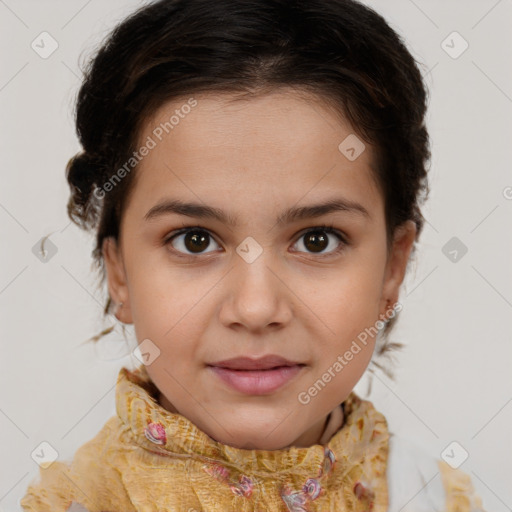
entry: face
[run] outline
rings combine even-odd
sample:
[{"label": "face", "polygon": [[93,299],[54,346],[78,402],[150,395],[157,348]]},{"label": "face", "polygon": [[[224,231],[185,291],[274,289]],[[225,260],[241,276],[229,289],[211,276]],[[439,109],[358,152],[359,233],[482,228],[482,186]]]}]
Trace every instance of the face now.
[{"label": "face", "polygon": [[[370,145],[355,159],[346,157],[337,146],[355,130],[317,98],[301,96],[292,91],[284,89],[264,96],[233,102],[228,95],[197,95],[191,108],[185,107],[188,98],[167,103],[146,121],[139,135],[139,146],[152,146],[136,167],[137,179],[121,222],[119,241],[106,239],[103,249],[112,301],[125,303],[117,315],[123,323],[133,323],[138,342],[150,347],[147,371],[161,392],[160,405],[187,418],[212,438],[235,447],[275,450],[290,446],[309,446],[318,442],[329,413],[349,395],[369,364],[375,345],[374,327],[396,301],[415,234],[414,223],[408,222],[396,233],[390,254],[387,250],[383,198],[371,176],[372,153]],[[211,364],[238,357],[257,359],[272,353],[296,364],[283,370],[220,370]],[[331,202],[345,203],[346,208],[311,208]],[[360,342],[364,329],[373,333]],[[176,207],[193,202],[197,207]]]}]

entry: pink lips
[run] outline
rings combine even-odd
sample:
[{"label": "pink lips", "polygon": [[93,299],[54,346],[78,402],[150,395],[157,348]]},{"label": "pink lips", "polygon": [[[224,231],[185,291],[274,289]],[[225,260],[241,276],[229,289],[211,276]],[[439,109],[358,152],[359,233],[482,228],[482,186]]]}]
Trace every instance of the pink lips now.
[{"label": "pink lips", "polygon": [[254,370],[269,369],[281,366],[292,366],[302,364],[298,362],[289,360],[277,355],[270,354],[259,358],[243,357],[238,357],[226,360],[218,361],[213,363],[209,363],[210,366],[222,367],[227,368],[241,370]]},{"label": "pink lips", "polygon": [[275,355],[271,355],[256,359],[244,357],[221,361],[208,365],[217,376],[230,386],[240,392],[248,394],[260,395],[274,392],[294,377],[300,371],[304,364],[296,363]]}]

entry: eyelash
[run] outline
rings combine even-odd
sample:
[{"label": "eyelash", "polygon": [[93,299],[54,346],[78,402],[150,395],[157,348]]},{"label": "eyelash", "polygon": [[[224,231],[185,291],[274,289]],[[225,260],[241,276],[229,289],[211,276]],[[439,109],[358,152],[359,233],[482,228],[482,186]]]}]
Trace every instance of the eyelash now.
[{"label": "eyelash", "polygon": [[[309,228],[302,232],[295,243],[310,232],[319,231],[323,231],[327,233],[335,235],[339,239],[340,243],[339,247],[332,251],[324,254],[317,254],[321,258],[336,255],[343,251],[349,243],[344,235],[331,224],[325,224]],[[200,226],[191,226],[183,225],[184,229],[173,232],[164,238],[163,243],[164,246],[170,245],[173,239],[183,234],[193,231],[202,231],[207,233],[210,237],[214,238],[208,230]],[[197,256],[201,256],[201,252],[195,255],[183,253],[172,248],[172,252],[176,254],[180,257],[189,258],[196,258]],[[307,253],[313,255],[316,253]]]}]

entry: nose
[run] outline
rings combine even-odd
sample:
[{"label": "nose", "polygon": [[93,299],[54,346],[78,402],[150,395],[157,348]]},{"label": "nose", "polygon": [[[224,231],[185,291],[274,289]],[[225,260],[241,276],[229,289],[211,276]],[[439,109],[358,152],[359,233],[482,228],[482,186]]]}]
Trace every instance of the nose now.
[{"label": "nose", "polygon": [[240,258],[234,263],[235,266],[225,279],[225,298],[220,309],[220,321],[227,327],[243,328],[254,333],[260,333],[266,330],[282,328],[289,323],[292,317],[293,307],[292,303],[293,295],[282,272],[271,257],[270,251],[265,251],[253,262],[249,263]]}]

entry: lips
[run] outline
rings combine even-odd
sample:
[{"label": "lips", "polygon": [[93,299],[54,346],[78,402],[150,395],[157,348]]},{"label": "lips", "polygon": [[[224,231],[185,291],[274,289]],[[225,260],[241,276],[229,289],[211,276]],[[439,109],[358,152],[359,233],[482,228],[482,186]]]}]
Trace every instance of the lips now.
[{"label": "lips", "polygon": [[245,394],[254,395],[263,395],[276,392],[283,386],[300,373],[305,364],[289,360],[277,355],[271,354],[260,358],[240,357],[216,362],[208,365],[214,374],[232,389]]},{"label": "lips", "polygon": [[304,366],[304,364],[286,359],[280,356],[271,354],[260,358],[240,357],[215,362],[208,365],[210,366],[234,370],[248,371],[253,370],[267,370],[284,367],[297,366]]},{"label": "lips", "polygon": [[210,370],[226,385],[230,388],[238,392],[250,395],[261,395],[270,394],[276,392],[287,383],[296,377],[301,371],[303,365],[296,365],[292,366],[284,366],[263,370],[236,370],[219,367],[210,367]]}]

